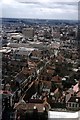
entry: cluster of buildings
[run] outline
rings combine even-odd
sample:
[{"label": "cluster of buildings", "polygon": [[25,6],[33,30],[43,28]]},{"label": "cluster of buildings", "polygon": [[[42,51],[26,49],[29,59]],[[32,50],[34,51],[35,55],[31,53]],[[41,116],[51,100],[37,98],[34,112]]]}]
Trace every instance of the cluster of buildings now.
[{"label": "cluster of buildings", "polygon": [[23,26],[18,25],[17,29],[16,27],[13,23],[9,25],[5,25],[3,26],[3,30],[1,34],[2,36],[2,49],[1,47],[0,52],[2,55],[2,77],[1,82],[2,82],[1,86],[0,95],[2,95],[2,120],[35,120],[47,120],[49,117],[49,111],[55,111],[72,112],[79,111],[80,109],[80,63],[78,47],[77,34],[77,25],[70,25],[64,24],[49,26],[51,25],[36,25],[30,26],[25,24],[24,26]]}]

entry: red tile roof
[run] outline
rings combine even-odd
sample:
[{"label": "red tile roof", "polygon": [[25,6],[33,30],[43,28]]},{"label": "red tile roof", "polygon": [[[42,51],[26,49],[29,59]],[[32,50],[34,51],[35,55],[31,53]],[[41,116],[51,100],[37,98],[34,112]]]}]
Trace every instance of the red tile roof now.
[{"label": "red tile roof", "polygon": [[78,92],[79,90],[78,84],[79,86],[78,82],[73,88],[74,93],[75,92]]},{"label": "red tile roof", "polygon": [[78,97],[80,97],[80,91],[78,91],[76,95]]},{"label": "red tile roof", "polygon": [[61,83],[62,82],[62,78],[61,77],[57,75],[58,76],[54,76],[52,79],[52,81],[56,82],[57,83]]}]

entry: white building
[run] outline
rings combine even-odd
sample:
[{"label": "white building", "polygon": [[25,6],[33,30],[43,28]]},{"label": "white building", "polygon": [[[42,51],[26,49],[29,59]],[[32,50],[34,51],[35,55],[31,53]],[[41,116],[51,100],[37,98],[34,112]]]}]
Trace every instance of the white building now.
[{"label": "white building", "polygon": [[80,111],[78,112],[65,112],[53,111],[49,111],[48,114],[48,120],[80,120]]}]

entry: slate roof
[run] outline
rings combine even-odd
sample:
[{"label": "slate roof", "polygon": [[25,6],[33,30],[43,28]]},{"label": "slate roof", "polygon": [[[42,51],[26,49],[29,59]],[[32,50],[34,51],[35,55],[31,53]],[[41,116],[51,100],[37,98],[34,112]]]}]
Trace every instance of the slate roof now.
[{"label": "slate roof", "polygon": [[69,100],[68,102],[75,102],[80,104],[80,97],[72,96]]}]

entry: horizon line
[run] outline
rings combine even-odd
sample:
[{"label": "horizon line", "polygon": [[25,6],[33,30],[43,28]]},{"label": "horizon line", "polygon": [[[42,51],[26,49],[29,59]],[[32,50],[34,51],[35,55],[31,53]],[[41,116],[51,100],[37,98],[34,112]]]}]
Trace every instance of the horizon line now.
[{"label": "horizon line", "polygon": [[37,20],[35,19],[40,20],[60,20],[73,21],[78,21],[80,20],[74,19],[64,19],[66,18],[62,19],[52,18],[30,18],[18,17],[19,18],[15,17],[4,17],[0,18],[1,19],[33,19]]}]

